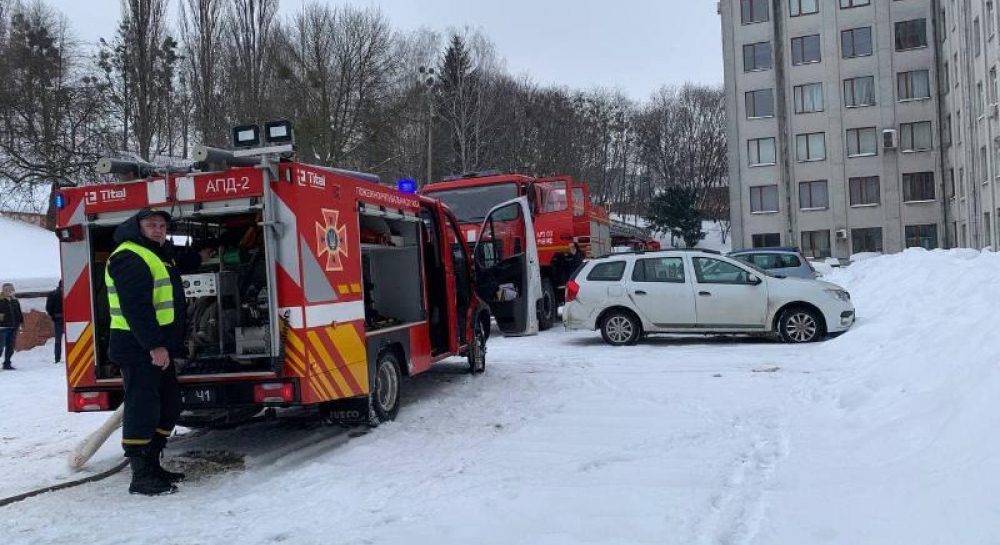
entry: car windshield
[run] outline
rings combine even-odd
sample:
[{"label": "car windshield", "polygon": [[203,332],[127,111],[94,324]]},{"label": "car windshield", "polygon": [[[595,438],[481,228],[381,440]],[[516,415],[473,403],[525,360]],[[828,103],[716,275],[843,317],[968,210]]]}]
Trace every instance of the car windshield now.
[{"label": "car windshield", "polygon": [[458,220],[463,223],[474,222],[479,222],[485,219],[490,209],[503,202],[518,197],[518,189],[516,184],[512,183],[503,184],[461,188],[437,191],[426,191],[427,195],[442,201],[452,210]]}]

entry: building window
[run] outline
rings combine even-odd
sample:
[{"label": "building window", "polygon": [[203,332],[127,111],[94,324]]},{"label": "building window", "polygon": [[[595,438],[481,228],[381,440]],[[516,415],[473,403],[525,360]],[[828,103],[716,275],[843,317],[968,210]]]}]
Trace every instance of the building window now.
[{"label": "building window", "polygon": [[818,34],[793,38],[791,41],[792,53],[792,65],[798,65],[812,63],[816,63],[821,61],[820,36]]},{"label": "building window", "polygon": [[812,181],[800,182],[799,187],[799,193],[800,209],[805,210],[814,210],[825,209],[829,208],[828,188],[826,179],[825,180]]},{"label": "building window", "polygon": [[746,93],[746,107],[748,119],[774,117],[774,110],[773,89],[763,89],[761,90],[750,91]]},{"label": "building window", "polygon": [[747,145],[747,151],[749,158],[749,166],[773,165],[776,161],[775,142],[775,138],[771,138],[749,139]]},{"label": "building window", "polygon": [[873,76],[865,76],[844,80],[844,99],[846,107],[856,107],[871,106],[875,105],[875,88]]},{"label": "building window", "polygon": [[780,246],[780,233],[764,233],[760,234],[752,234],[752,247],[755,248],[776,247]]},{"label": "building window", "polygon": [[811,14],[818,13],[819,9],[819,0],[789,0],[789,5],[790,15],[792,17]]},{"label": "building window", "polygon": [[941,16],[940,20],[942,23],[940,26],[941,41],[944,42],[947,38],[947,26],[945,22],[947,21],[946,14],[946,10],[942,6],[941,12]]},{"label": "building window", "polygon": [[993,0],[986,0],[986,12],[985,16],[986,24],[986,33],[987,39],[992,38],[994,34],[994,30],[995,26],[993,16]]},{"label": "building window", "polygon": [[976,112],[979,117],[981,117],[984,115],[985,111],[984,87],[982,82],[978,82],[977,85],[976,108]]},{"label": "building window", "polygon": [[904,202],[910,202],[933,201],[935,197],[934,177],[933,172],[920,172],[916,173],[906,173],[902,175],[904,199]]},{"label": "building window", "polygon": [[875,227],[873,228],[868,228],[852,229],[851,233],[852,237],[852,249],[853,253],[871,252],[883,252],[882,231],[882,227]]},{"label": "building window", "polygon": [[871,27],[864,27],[853,29],[845,30],[841,32],[842,58],[850,58],[868,56],[872,54]]},{"label": "building window", "polygon": [[954,69],[954,74],[955,88],[958,88],[960,84],[959,69],[959,62],[958,55],[956,52],[953,56],[953,63],[952,65]]},{"label": "building window", "polygon": [[932,129],[930,120],[925,122],[904,123],[900,124],[900,146],[902,151],[907,152],[924,151],[932,149]]},{"label": "building window", "polygon": [[992,232],[991,227],[991,220],[989,212],[984,212],[984,221],[983,225],[984,227],[983,231],[984,235],[984,245],[990,245]]},{"label": "building window", "polygon": [[805,257],[818,258],[826,258],[831,257],[830,242],[830,230],[819,230],[817,231],[803,231],[801,234],[801,249],[802,253]]},{"label": "building window", "polygon": [[820,112],[824,110],[824,99],[822,83],[812,83],[793,87],[793,92],[795,112],[796,114]]},{"label": "building window", "polygon": [[927,43],[926,36],[926,19],[913,19],[915,20],[902,21],[895,23],[895,47],[897,51],[903,51],[917,48],[926,47]]},{"label": "building window", "polygon": [[904,229],[906,247],[922,247],[929,250],[937,248],[938,244],[937,235],[937,224],[928,224],[926,225],[907,225]]},{"label": "building window", "polygon": [[918,70],[914,71],[902,72],[897,74],[897,95],[899,101],[918,99],[923,99],[930,98],[930,83],[928,70]]},{"label": "building window", "polygon": [[958,186],[959,196],[963,198],[965,197],[964,174],[964,167],[960,167],[959,169]]},{"label": "building window", "polygon": [[869,156],[877,155],[877,140],[876,129],[873,127],[850,129],[846,130],[847,136],[848,157]]},{"label": "building window", "polygon": [[955,141],[958,145],[962,143],[962,135],[961,112],[956,110],[955,117]]},{"label": "building window", "polygon": [[825,160],[826,156],[825,151],[825,133],[813,133],[796,135],[797,160],[800,162],[817,161]]},{"label": "building window", "polygon": [[988,89],[989,95],[989,102],[992,104],[996,104],[998,99],[998,87],[997,70],[995,66],[990,69],[989,76],[990,80]]},{"label": "building window", "polygon": [[850,206],[867,206],[878,205],[880,202],[880,185],[878,176],[870,176],[866,177],[855,177],[849,179]]},{"label": "building window", "polygon": [[840,0],[840,7],[843,9],[870,5],[870,0]]},{"label": "building window", "polygon": [[950,88],[949,84],[950,82],[949,80],[950,76],[949,63],[945,60],[941,76],[941,83],[940,81],[941,94],[947,94]]},{"label": "building window", "polygon": [[952,119],[951,114],[947,114],[944,121],[945,126],[942,132],[943,146],[951,146],[952,140]]},{"label": "building window", "polygon": [[774,185],[758,186],[750,187],[751,203],[751,213],[779,212],[778,199],[778,185]]},{"label": "building window", "polygon": [[747,24],[765,22],[769,20],[768,7],[768,0],[741,0],[741,16],[742,24]]},{"label": "building window", "polygon": [[956,194],[956,190],[955,173],[954,168],[950,168],[948,172],[947,194],[949,198],[954,198]]},{"label": "building window", "polygon": [[981,52],[982,46],[981,42],[980,21],[978,17],[976,17],[973,22],[973,37],[974,53],[976,57],[980,56]]},{"label": "building window", "polygon": [[767,70],[772,69],[772,61],[771,46],[770,42],[762,42],[758,43],[743,45],[744,71],[747,72]]},{"label": "building window", "polygon": [[980,149],[981,171],[980,174],[984,184],[988,183],[989,179],[988,164],[988,160],[986,146],[982,146]]}]

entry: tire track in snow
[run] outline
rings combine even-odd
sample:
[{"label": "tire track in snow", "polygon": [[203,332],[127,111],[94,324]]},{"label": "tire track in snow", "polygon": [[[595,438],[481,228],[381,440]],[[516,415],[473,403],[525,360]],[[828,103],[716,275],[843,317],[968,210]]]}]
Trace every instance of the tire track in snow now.
[{"label": "tire track in snow", "polygon": [[777,466],[788,455],[788,437],[783,423],[777,414],[759,414],[749,418],[737,417],[732,426],[738,431],[745,427],[749,428],[745,435],[749,443],[729,466],[729,472],[724,475],[721,488],[710,500],[709,513],[698,533],[698,542],[707,545],[749,545],[757,534],[766,514],[768,493],[773,483]]}]

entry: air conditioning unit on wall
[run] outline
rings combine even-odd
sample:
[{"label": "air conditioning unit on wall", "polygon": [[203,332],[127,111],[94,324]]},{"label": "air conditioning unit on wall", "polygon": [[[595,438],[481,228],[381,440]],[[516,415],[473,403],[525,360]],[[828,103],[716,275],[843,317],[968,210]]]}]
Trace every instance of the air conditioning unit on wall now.
[{"label": "air conditioning unit on wall", "polygon": [[838,240],[846,240],[848,236],[848,233],[846,229],[840,229],[836,230],[835,235]]},{"label": "air conditioning unit on wall", "polygon": [[896,129],[883,129],[882,135],[883,149],[890,150],[896,149],[898,146],[898,137]]}]

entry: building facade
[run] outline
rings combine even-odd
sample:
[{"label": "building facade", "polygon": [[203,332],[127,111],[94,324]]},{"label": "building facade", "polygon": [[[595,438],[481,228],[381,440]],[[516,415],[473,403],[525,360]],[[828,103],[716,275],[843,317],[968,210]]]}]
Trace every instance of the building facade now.
[{"label": "building facade", "polygon": [[[845,258],[860,252],[895,252],[914,245],[929,248],[954,246],[949,229],[961,231],[957,209],[963,205],[949,196],[950,170],[970,160],[948,134],[947,117],[955,93],[940,93],[946,56],[954,47],[960,58],[970,52],[953,43],[962,33],[939,36],[937,22],[942,7],[937,0],[724,0],[719,4],[722,26],[728,120],[730,190],[733,248],[781,245],[798,246],[807,256]],[[967,5],[981,0],[956,0]],[[974,120],[951,121],[952,126]]]}]

